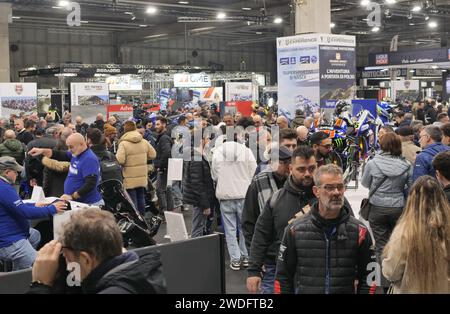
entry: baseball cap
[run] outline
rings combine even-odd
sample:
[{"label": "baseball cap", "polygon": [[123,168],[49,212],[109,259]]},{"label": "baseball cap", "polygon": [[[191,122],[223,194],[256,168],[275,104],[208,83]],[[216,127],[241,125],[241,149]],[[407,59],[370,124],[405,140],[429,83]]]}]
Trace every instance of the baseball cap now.
[{"label": "baseball cap", "polygon": [[13,157],[5,156],[4,157],[0,157],[0,170],[5,170],[9,169],[14,170],[18,172],[22,172],[23,171],[23,167],[19,165]]}]

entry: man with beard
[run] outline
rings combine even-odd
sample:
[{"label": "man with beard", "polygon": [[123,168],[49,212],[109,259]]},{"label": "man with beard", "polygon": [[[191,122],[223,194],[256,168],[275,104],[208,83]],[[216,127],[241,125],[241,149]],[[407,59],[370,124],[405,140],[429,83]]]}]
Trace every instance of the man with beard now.
[{"label": "man with beard", "polygon": [[316,160],[319,167],[328,164],[332,163],[331,154],[333,150],[332,140],[329,135],[324,132],[320,131],[315,133],[311,135],[310,140],[311,145],[314,151]]},{"label": "man with beard", "polygon": [[[369,293],[369,283],[372,294],[376,288],[376,284],[371,277],[373,269],[370,265],[376,265],[372,240],[365,225],[350,215],[351,210],[345,205],[344,197],[345,189],[342,170],[338,166],[331,164],[319,168],[314,175],[314,184],[313,191],[318,200],[311,208],[309,213],[297,219],[285,229],[283,239],[280,247],[276,269],[275,288],[275,293],[322,294],[344,294]],[[358,286],[354,287],[357,280]]]},{"label": "man with beard", "polygon": [[247,287],[250,293],[257,293],[259,289],[264,294],[273,294],[275,274],[276,259],[284,230],[290,220],[296,216],[299,212],[303,214],[310,210],[308,208],[315,199],[312,189],[313,185],[313,175],[317,167],[316,160],[314,156],[314,151],[309,147],[303,146],[296,149],[292,155],[291,163],[289,167],[291,174],[287,180],[283,188],[275,192],[267,202],[263,211],[257,220],[251,245],[250,254],[250,264],[248,271]]},{"label": "man with beard", "polygon": [[245,239],[247,250],[250,250],[251,243],[253,236],[256,223],[257,220],[268,199],[278,190],[283,187],[290,173],[289,164],[290,166],[292,155],[292,151],[284,146],[282,141],[282,145],[278,147],[277,143],[272,144],[272,150],[278,150],[278,162],[270,164],[270,167],[258,174],[254,176],[245,196],[242,218],[242,228]]}]

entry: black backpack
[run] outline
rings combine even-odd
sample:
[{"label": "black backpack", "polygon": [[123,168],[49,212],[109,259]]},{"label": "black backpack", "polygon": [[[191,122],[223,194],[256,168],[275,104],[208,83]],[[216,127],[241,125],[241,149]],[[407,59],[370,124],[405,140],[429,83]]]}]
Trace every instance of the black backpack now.
[{"label": "black backpack", "polygon": [[101,177],[101,182],[114,179],[123,182],[123,179],[122,168],[112,153],[108,151],[107,151],[100,157],[99,157]]}]

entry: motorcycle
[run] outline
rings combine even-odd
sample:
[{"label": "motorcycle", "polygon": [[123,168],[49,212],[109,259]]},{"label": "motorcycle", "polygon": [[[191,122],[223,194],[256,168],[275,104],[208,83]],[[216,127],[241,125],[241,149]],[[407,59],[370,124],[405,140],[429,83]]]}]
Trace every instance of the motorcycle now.
[{"label": "motorcycle", "polygon": [[141,247],[155,245],[156,243],[153,238],[157,233],[162,222],[162,218],[157,215],[152,216],[152,217],[148,222],[136,208],[122,184],[119,180],[108,180],[101,183],[98,188],[105,202],[105,204],[102,209],[107,210],[115,216],[117,223],[122,234],[124,242],[124,246]]}]

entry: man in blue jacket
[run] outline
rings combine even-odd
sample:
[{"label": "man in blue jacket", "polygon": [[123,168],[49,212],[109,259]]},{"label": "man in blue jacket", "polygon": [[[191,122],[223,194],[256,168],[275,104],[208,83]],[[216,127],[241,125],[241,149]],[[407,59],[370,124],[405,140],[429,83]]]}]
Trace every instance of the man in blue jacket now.
[{"label": "man in blue jacket", "polygon": [[17,193],[13,186],[19,172],[24,170],[12,157],[1,157],[0,161],[0,257],[1,259],[13,262],[13,270],[18,270],[31,267],[36,257],[36,249],[40,241],[40,235],[38,231],[31,228],[28,220],[35,219],[49,218],[58,212],[61,212],[66,209],[66,203],[61,201],[44,207],[43,204],[24,204]]},{"label": "man in blue jacket", "polygon": [[417,157],[415,163],[413,177],[413,182],[418,178],[424,175],[429,175],[436,178],[434,167],[433,169],[432,163],[433,159],[438,153],[450,150],[450,147],[442,144],[441,142],[443,136],[441,130],[436,126],[426,126],[420,133],[419,141],[420,145],[423,150]]}]

